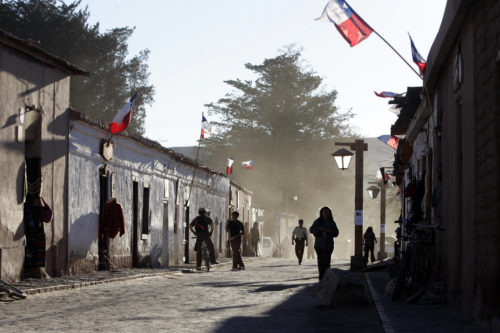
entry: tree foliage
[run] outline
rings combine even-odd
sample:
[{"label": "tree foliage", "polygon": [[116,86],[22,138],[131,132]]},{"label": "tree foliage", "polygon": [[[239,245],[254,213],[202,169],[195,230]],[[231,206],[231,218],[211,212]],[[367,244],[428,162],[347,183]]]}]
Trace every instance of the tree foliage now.
[{"label": "tree foliage", "polygon": [[87,22],[90,15],[88,8],[78,9],[81,1],[76,1],[66,4],[59,0],[0,0],[0,28],[20,38],[39,42],[39,46],[47,51],[72,63],[90,73],[90,77],[71,77],[71,104],[73,108],[95,117],[109,122],[136,90],[138,95],[134,103],[133,117],[127,131],[144,134],[145,107],[153,102],[154,88],[149,83],[148,61],[149,50],[143,50],[129,59],[127,42],[134,30],[128,27],[115,28],[103,33],[99,31],[99,24],[91,25]]},{"label": "tree foliage", "polygon": [[[296,205],[297,210],[301,205],[308,205],[304,199],[312,198],[328,191],[330,182],[324,179],[332,176],[332,159],[330,155],[335,138],[352,136],[347,122],[353,116],[350,111],[341,112],[335,104],[337,94],[335,90],[328,91],[322,88],[322,78],[302,63],[300,50],[289,46],[274,58],[264,60],[262,64],[257,65],[248,63],[244,66],[256,75],[256,80],[242,80],[238,79],[225,81],[233,90],[215,103],[207,104],[209,114],[218,121],[212,121],[217,132],[203,142],[210,152],[211,164],[222,169],[227,157],[233,157],[235,161],[235,172],[233,176],[236,182],[251,189],[262,207],[280,210],[292,210],[291,205]],[[239,163],[254,157],[255,167],[250,171],[240,168]],[[300,198],[296,203],[293,199],[294,195]]]}]

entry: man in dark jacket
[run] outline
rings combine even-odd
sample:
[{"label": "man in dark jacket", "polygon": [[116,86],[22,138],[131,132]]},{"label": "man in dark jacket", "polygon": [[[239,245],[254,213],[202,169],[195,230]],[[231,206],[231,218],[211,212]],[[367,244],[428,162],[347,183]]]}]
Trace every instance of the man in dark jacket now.
[{"label": "man in dark jacket", "polygon": [[244,227],[242,222],[238,220],[239,214],[236,210],[232,214],[232,220],[229,220],[226,226],[226,232],[229,232],[230,238],[231,250],[232,248],[233,266],[232,271],[243,270],[246,268],[242,260],[240,252],[241,248],[242,237],[244,234]]},{"label": "man in dark jacket", "polygon": [[210,262],[213,264],[218,264],[215,258],[215,252],[213,243],[210,237],[213,232],[213,222],[210,217],[206,216],[206,210],[202,206],[199,210],[199,215],[195,218],[192,221],[189,225],[189,228],[196,236],[195,250],[197,251],[196,260],[197,270],[201,270],[202,253],[203,252],[199,250],[201,245],[202,241],[205,241],[207,245],[209,250]]}]

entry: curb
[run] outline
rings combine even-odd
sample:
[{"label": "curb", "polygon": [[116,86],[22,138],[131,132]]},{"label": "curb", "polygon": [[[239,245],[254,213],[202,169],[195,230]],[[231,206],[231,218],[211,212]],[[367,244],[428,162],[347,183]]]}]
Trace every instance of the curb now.
[{"label": "curb", "polygon": [[386,333],[394,333],[395,331],[391,324],[391,321],[387,315],[383,306],[380,298],[375,289],[369,276],[363,272],[363,275],[365,280],[374,305],[376,309],[378,316],[383,328]]},{"label": "curb", "polygon": [[[99,280],[57,285],[53,286],[25,289],[21,291],[26,295],[35,295],[57,291],[73,290],[91,286],[134,280],[159,277],[164,276],[182,275],[186,271],[195,272],[195,268],[189,266],[183,269],[173,270],[149,274],[147,273],[114,278],[107,278]],[[232,260],[227,262],[223,262],[219,264],[211,266],[211,267],[215,272],[226,266],[232,265]],[[249,262],[256,260],[265,259],[268,257],[247,257],[245,261]]]}]

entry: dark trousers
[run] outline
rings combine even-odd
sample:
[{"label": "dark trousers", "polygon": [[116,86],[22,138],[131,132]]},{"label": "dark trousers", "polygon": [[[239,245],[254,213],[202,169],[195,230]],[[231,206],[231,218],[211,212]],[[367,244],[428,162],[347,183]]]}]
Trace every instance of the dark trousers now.
[{"label": "dark trousers", "polygon": [[364,249],[364,265],[366,266],[368,262],[368,256],[370,251],[371,256],[370,257],[372,264],[375,260],[374,253],[374,249],[373,245],[372,247],[365,246]]},{"label": "dark trousers", "polygon": [[244,267],[246,266],[243,263],[240,251],[241,249],[241,237],[239,237],[235,239],[230,240],[231,244],[233,263],[233,268]]},{"label": "dark trousers", "polygon": [[295,252],[299,262],[300,265],[301,263],[303,258],[305,242],[305,239],[295,239]]},{"label": "dark trousers", "polygon": [[202,257],[202,251],[200,251],[201,243],[203,241],[205,241],[207,245],[209,252],[209,259],[211,263],[215,263],[216,259],[215,258],[215,251],[213,243],[208,233],[198,233],[195,245],[195,250],[197,251],[196,258],[196,263],[197,267],[201,267]]},{"label": "dark trousers", "polygon": [[254,255],[257,256],[258,256],[258,241],[252,241],[251,244],[253,252],[254,250]]},{"label": "dark trousers", "polygon": [[333,250],[333,248],[325,249],[321,249],[315,248],[316,253],[317,257],[318,266],[319,274],[319,280],[321,280],[325,272],[328,268],[330,268],[331,257]]}]

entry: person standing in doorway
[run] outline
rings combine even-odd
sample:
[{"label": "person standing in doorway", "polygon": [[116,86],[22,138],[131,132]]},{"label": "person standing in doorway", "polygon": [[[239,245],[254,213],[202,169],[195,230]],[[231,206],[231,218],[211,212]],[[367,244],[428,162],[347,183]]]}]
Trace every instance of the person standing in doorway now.
[{"label": "person standing in doorway", "polygon": [[304,247],[309,245],[308,244],[307,234],[307,230],[303,225],[303,219],[299,219],[298,222],[299,225],[295,227],[292,233],[292,244],[293,246],[295,242],[295,252],[298,259],[298,264],[301,265],[303,257],[304,251]]},{"label": "person standing in doorway", "polygon": [[254,222],[253,226],[250,231],[251,241],[252,250],[253,250],[255,256],[257,257],[258,255],[258,245],[260,241],[260,233],[257,222]]},{"label": "person standing in doorway", "polygon": [[198,209],[199,215],[193,219],[191,223],[189,224],[189,228],[196,236],[195,250],[197,251],[196,260],[196,269],[201,270],[202,253],[199,249],[203,241],[205,241],[207,245],[209,250],[210,262],[213,264],[218,264],[215,258],[215,251],[213,243],[210,237],[213,232],[213,222],[210,217],[206,215],[206,210],[202,207]]},{"label": "person standing in doorway", "polygon": [[314,246],[317,256],[319,275],[319,280],[321,280],[326,270],[330,267],[331,257],[334,247],[334,242],[333,238],[338,236],[339,231],[333,218],[331,210],[327,206],[320,209],[320,217],[315,220],[310,228],[310,232],[315,236],[315,242]]},{"label": "person standing in doorway", "polygon": [[240,254],[241,249],[242,237],[244,233],[244,227],[242,222],[238,220],[239,214],[236,210],[232,214],[232,220],[228,221],[226,225],[226,232],[229,232],[230,238],[230,243],[232,251],[233,265],[232,271],[245,270],[245,266],[242,260],[241,253]]},{"label": "person standing in doorway", "polygon": [[366,267],[368,262],[368,257],[370,251],[370,256],[371,262],[372,264],[375,260],[374,253],[374,244],[377,243],[376,237],[371,226],[369,227],[368,227],[364,234],[363,238],[364,246],[364,267]]}]

